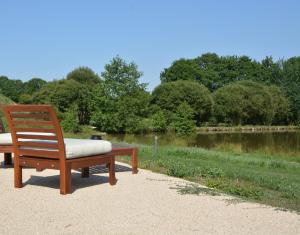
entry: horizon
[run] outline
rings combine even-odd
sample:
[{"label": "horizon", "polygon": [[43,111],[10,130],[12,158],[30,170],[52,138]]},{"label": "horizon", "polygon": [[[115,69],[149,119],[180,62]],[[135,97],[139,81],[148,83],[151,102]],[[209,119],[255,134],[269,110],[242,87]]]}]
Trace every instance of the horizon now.
[{"label": "horizon", "polygon": [[245,55],[260,62],[265,56],[272,56],[275,61],[300,55],[300,34],[299,17],[297,13],[300,8],[300,2],[289,0],[288,4],[280,1],[253,1],[249,3],[242,3],[233,1],[221,2],[216,1],[208,2],[189,1],[184,3],[179,1],[151,2],[133,1],[114,1],[107,3],[92,1],[85,3],[66,1],[62,2],[56,1],[45,3],[34,1],[21,2],[13,1],[1,3],[0,27],[3,35],[0,39],[0,74],[10,78],[25,81],[38,77],[48,81],[64,78],[70,71],[80,66],[87,66],[100,75],[104,69],[104,65],[109,63],[112,58],[118,55],[128,62],[134,61],[143,73],[140,81],[148,84],[147,90],[151,91],[155,87],[160,84],[160,73],[175,61],[181,58],[194,58],[208,52],[216,53],[220,56],[240,56]]}]

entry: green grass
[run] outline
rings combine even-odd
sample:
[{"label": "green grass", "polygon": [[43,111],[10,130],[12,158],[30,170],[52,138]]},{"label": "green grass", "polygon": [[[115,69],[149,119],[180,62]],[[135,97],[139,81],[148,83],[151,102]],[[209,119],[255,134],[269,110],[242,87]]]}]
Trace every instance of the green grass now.
[{"label": "green grass", "polygon": [[[200,183],[213,189],[215,191],[207,191],[209,193],[223,192],[244,199],[258,202],[276,207],[300,212],[300,156],[279,154],[275,155],[260,152],[250,153],[245,153],[229,148],[222,148],[214,150],[209,150],[198,148],[168,147],[160,147],[155,155],[153,146],[137,145],[139,149],[139,167],[172,176],[185,179],[196,183]],[[88,127],[84,127],[82,133],[76,134],[64,133],[65,137],[88,138],[93,134],[102,134]],[[178,188],[179,193],[192,193],[196,194],[206,192],[205,189],[194,186],[188,186],[190,187]],[[120,157],[117,159],[124,162],[131,163],[129,157]]]},{"label": "green grass", "polygon": [[[274,156],[257,153],[250,154],[229,152],[196,148],[160,147],[158,154],[154,157],[153,147],[139,145],[139,167],[168,175],[185,179],[194,182],[203,184],[218,191],[237,196],[246,199],[262,203],[276,207],[288,209],[300,212],[300,160],[291,157],[279,156]],[[129,162],[129,158],[124,157],[122,161]]]}]

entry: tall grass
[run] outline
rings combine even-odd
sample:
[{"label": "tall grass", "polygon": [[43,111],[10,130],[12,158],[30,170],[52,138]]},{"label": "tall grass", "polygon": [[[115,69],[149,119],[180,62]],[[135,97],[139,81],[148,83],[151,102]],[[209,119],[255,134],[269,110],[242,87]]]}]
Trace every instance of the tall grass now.
[{"label": "tall grass", "polygon": [[[198,148],[161,147],[155,157],[152,149],[154,147],[139,145],[139,166],[143,168],[196,182],[200,183],[220,191],[246,199],[252,200],[273,206],[294,210],[300,212],[300,162],[296,161],[292,158],[279,155],[268,155],[261,153],[239,153],[227,151],[215,150],[209,150]],[[122,158],[123,161],[129,161],[129,158]]]}]

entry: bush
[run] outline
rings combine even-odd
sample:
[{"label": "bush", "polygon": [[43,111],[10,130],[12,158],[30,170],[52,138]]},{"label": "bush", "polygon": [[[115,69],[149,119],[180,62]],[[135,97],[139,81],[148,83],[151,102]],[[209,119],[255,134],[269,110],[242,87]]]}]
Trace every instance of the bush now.
[{"label": "bush", "polygon": [[274,86],[269,87],[260,83],[251,81],[240,81],[228,85],[219,89],[213,93],[214,105],[214,114],[218,121],[228,123],[232,125],[251,124],[257,125],[255,124],[269,125],[273,123],[279,124],[287,122],[289,111],[289,104],[282,91],[278,88]]},{"label": "bush", "polygon": [[192,108],[186,103],[185,102],[181,104],[180,104],[177,109],[174,115],[174,118],[172,122],[172,126],[173,126],[177,134],[184,136],[185,135],[189,135],[195,132],[196,128],[195,121],[193,120],[194,112]]},{"label": "bush", "polygon": [[68,132],[77,133],[81,131],[81,126],[79,124],[77,113],[75,108],[72,108],[67,111],[67,112],[63,114],[64,119],[63,120],[61,123],[62,129],[66,132]]},{"label": "bush", "polygon": [[[212,100],[211,95],[208,89],[202,85],[196,82],[190,81],[178,81],[172,82],[164,83],[155,88],[152,94],[151,104],[160,107],[160,109],[169,114],[175,113],[178,107],[181,103],[186,102],[192,109],[194,113],[194,119],[200,126],[200,122],[207,121],[210,116],[212,112]],[[170,123],[171,119],[168,120]]]},{"label": "bush", "polygon": [[167,129],[167,120],[165,116],[164,112],[160,111],[158,112],[151,116],[153,117],[151,118],[152,124],[152,128],[154,132],[165,132]]}]

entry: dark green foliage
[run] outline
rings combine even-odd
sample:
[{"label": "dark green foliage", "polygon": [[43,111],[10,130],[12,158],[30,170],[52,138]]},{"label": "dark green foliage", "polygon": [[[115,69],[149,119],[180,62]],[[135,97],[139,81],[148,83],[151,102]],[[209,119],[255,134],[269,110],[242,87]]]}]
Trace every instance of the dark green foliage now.
[{"label": "dark green foliage", "polygon": [[200,122],[208,120],[209,116],[211,115],[212,109],[212,100],[211,95],[208,89],[202,85],[192,81],[178,81],[172,82],[164,83],[155,88],[152,94],[152,99],[151,103],[158,106],[161,109],[170,114],[169,117],[171,117],[171,114],[175,112],[181,103],[185,102],[193,109],[194,113],[194,119],[199,125]]},{"label": "dark green foliage", "polygon": [[78,116],[78,111],[76,106],[72,106],[66,113],[64,113],[63,117],[63,121],[61,122],[61,126],[64,131],[67,132],[73,133],[77,133],[81,131],[81,127],[79,123]]},{"label": "dark green foliage", "polygon": [[214,109],[215,115],[219,122],[229,123],[233,125],[250,124],[258,124],[269,125],[273,123],[278,124],[285,124],[287,121],[289,113],[289,103],[284,94],[279,88],[273,86],[269,87],[259,83],[251,81],[239,81],[241,82],[236,82],[219,89],[213,94],[214,102]]},{"label": "dark green foliage", "polygon": [[155,113],[154,113],[151,118],[153,131],[156,132],[164,132],[166,131],[168,126],[167,125],[167,119],[164,112],[160,111],[159,111]]},{"label": "dark green foliage", "polygon": [[161,74],[161,81],[162,83],[180,80],[189,80],[191,81],[200,80],[202,75],[201,70],[194,60],[191,60],[181,59],[176,61],[172,64],[170,68],[164,70]]},{"label": "dark green foliage", "polygon": [[91,93],[89,87],[86,86],[79,83],[74,80],[61,80],[57,81],[51,82],[44,86],[42,88],[39,92],[34,93],[33,98],[33,102],[36,103],[52,104],[57,108],[59,112],[65,113],[71,106],[76,105],[78,108],[78,118],[80,124],[84,124],[89,123],[90,115],[89,105],[90,93]]},{"label": "dark green foliage", "polygon": [[35,92],[39,91],[43,86],[47,84],[47,82],[42,79],[38,78],[32,78],[32,79],[28,81],[23,84],[23,93],[26,94],[32,95]]},{"label": "dark green foliage", "polygon": [[74,80],[82,84],[84,84],[92,86],[96,84],[100,83],[100,77],[91,69],[87,67],[79,67],[67,74],[67,80]]},{"label": "dark green foliage", "polygon": [[19,103],[22,104],[32,104],[33,102],[33,96],[28,94],[21,94],[19,98]]},{"label": "dark green foliage", "polygon": [[300,119],[300,57],[293,57],[285,61],[282,62],[283,72],[283,78],[282,85],[287,95],[287,96],[290,100],[291,104],[292,119],[295,123],[296,122]]},{"label": "dark green foliage", "polygon": [[181,59],[174,62],[170,67],[165,69],[161,74],[161,82],[168,82],[180,80],[193,80],[203,84],[212,91],[222,87],[229,83],[242,80],[252,80],[262,82],[269,84],[277,85],[281,84],[283,75],[280,62],[274,64],[272,57],[267,57],[260,63],[246,56],[219,56],[214,53],[206,53],[194,59]]},{"label": "dark green foliage", "polygon": [[[35,103],[44,103],[54,105],[60,113],[65,114],[72,106],[76,106],[79,123],[85,125],[90,123],[102,131],[124,133],[142,133],[150,131],[163,132],[179,126],[190,125],[184,118],[179,118],[178,107],[185,102],[193,111],[193,121],[197,126],[224,125],[242,125],[246,124],[275,125],[300,124],[300,57],[295,57],[285,60],[273,61],[272,57],[267,57],[260,62],[253,60],[246,56],[219,56],[214,53],[207,53],[193,59],[179,59],[161,73],[161,84],[155,88],[151,95],[146,90],[146,84],[138,82],[142,74],[135,63],[128,63],[118,56],[112,59],[109,64],[105,65],[105,70],[102,74],[103,80],[94,71],[87,67],[79,67],[70,72],[65,79],[47,82],[39,78],[34,78],[24,83],[19,80],[11,80],[4,76],[0,76],[0,93],[18,103],[28,104]],[[181,125],[180,120],[185,120]]]},{"label": "dark green foliage", "polygon": [[23,84],[21,80],[11,80],[7,77],[3,76],[0,76],[0,93],[9,98],[15,102],[18,102],[20,94],[24,93],[23,92]]},{"label": "dark green foliage", "polygon": [[142,74],[134,63],[127,63],[119,57],[115,57],[111,62],[105,66],[105,70],[102,74],[104,81],[94,89],[91,101],[92,106],[95,111],[92,116],[91,123],[100,130],[108,132],[133,133],[143,132],[147,129],[146,125],[147,121],[143,120],[148,117],[149,111],[149,93],[145,91],[145,84],[140,84],[139,79]]},{"label": "dark green foliage", "polygon": [[194,111],[187,103],[183,102],[183,103],[179,105],[175,113],[171,124],[175,130],[177,134],[185,136],[185,135],[189,135],[195,132],[195,127],[196,127],[194,119]]},{"label": "dark green foliage", "polygon": [[128,63],[121,58],[117,56],[118,57],[113,58],[109,64],[105,65],[105,70],[102,74],[105,83],[104,88],[106,95],[112,98],[116,98],[127,95],[133,93],[138,90],[145,90],[146,84],[139,83],[139,79],[142,75],[142,72],[138,71],[138,67],[134,62]]}]

